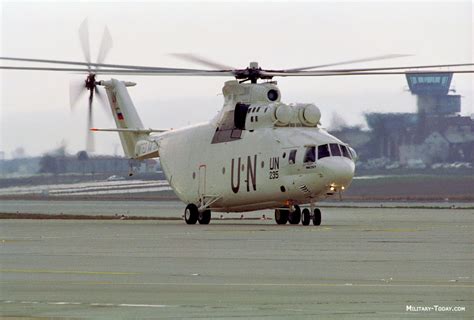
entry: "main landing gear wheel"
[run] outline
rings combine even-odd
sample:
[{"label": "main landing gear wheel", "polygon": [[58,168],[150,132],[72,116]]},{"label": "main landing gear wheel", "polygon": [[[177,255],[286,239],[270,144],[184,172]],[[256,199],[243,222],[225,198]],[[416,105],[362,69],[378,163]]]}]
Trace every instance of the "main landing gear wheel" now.
[{"label": "main landing gear wheel", "polygon": [[302,210],[302,224],[306,226],[310,224],[311,218],[310,210],[306,208]]},{"label": "main landing gear wheel", "polygon": [[313,225],[317,225],[317,226],[321,225],[321,213],[320,209],[316,208],[314,210],[313,221]]},{"label": "main landing gear wheel", "polygon": [[185,210],[185,220],[187,224],[196,224],[196,223],[198,219],[198,214],[199,214],[197,206],[193,204],[188,204]]},{"label": "main landing gear wheel", "polygon": [[205,211],[198,213],[198,215],[197,219],[199,223],[199,224],[203,224],[206,225],[210,223],[211,217],[211,211],[209,210],[205,210]]},{"label": "main landing gear wheel", "polygon": [[281,209],[275,209],[275,219],[276,223],[282,225],[287,223],[288,222],[289,214],[289,210]]},{"label": "main landing gear wheel", "polygon": [[299,224],[299,223],[301,219],[301,210],[299,206],[295,205],[294,207],[294,211],[293,212],[289,211],[289,214],[288,219],[290,224],[295,224],[293,225]]}]

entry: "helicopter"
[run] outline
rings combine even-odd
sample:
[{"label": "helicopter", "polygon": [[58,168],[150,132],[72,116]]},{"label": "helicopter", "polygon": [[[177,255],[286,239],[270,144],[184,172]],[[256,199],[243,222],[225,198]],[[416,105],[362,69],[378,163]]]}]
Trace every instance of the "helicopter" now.
[{"label": "helicopter", "polygon": [[[369,68],[357,68],[335,69],[330,67],[347,64],[404,57],[404,54],[392,54],[320,65],[287,69],[264,69],[256,62],[252,62],[246,68],[234,68],[191,54],[175,54],[179,58],[205,65],[213,69],[193,69],[113,64],[102,63],[111,47],[111,39],[108,30],[104,32],[97,62],[91,63],[88,40],[88,28],[85,21],[78,30],[86,62],[8,57],[0,57],[0,60],[69,65],[69,67],[0,66],[4,70],[50,71],[84,73],[88,75],[72,93],[72,104],[85,90],[89,91],[88,129],[92,132],[118,132],[125,156],[131,159],[142,160],[152,158],[159,158],[165,176],[178,198],[186,204],[184,219],[187,224],[210,224],[212,212],[244,212],[268,209],[274,210],[276,223],[280,225],[288,224],[321,225],[322,215],[316,203],[328,197],[342,194],[350,185],[354,176],[357,153],[352,147],[330,134],[321,127],[321,111],[314,103],[284,103],[275,77],[304,77],[401,75],[411,73],[432,73],[431,68],[454,68],[472,66],[472,63]],[[98,80],[98,76],[118,75],[223,77],[234,78],[225,82],[222,91],[224,99],[223,106],[219,113],[207,122],[171,130],[145,128],[127,89],[137,83],[115,79]],[[94,128],[92,118],[92,108],[95,95],[103,100],[98,87],[103,87],[117,128]],[[472,73],[474,70],[457,70],[441,71],[435,73]],[[88,147],[93,146],[92,137],[88,135]]]}]

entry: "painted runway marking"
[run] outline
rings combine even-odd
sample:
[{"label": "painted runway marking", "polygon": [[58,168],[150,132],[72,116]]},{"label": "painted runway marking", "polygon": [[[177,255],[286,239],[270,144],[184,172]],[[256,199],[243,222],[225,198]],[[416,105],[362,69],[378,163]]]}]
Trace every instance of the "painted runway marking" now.
[{"label": "painted runway marking", "polygon": [[123,307],[144,307],[159,308],[168,307],[165,305],[160,305],[142,304],[118,304],[118,306]]},{"label": "painted runway marking", "polygon": [[[55,280],[54,283],[58,284],[60,283],[70,285],[94,285],[117,286],[174,286],[178,287],[183,286],[199,286],[222,287],[229,286],[252,287],[387,287],[428,288],[474,288],[474,284],[470,282],[467,283],[443,281],[427,283],[403,283],[391,281],[380,283],[298,283],[216,283],[206,283],[166,282],[123,282],[101,281],[59,281]],[[40,281],[28,280],[27,283],[31,285],[34,284],[44,284],[49,282],[47,281]],[[0,284],[11,284],[20,282],[22,281],[0,281]],[[429,282],[421,280],[419,281],[412,281],[415,282]],[[5,300],[3,303],[7,303]]]},{"label": "painted runway marking", "polygon": [[267,283],[263,284],[253,283],[224,283],[220,284],[212,283],[113,283],[113,285],[158,285],[167,286],[165,285],[174,286],[238,286],[261,287],[329,287],[346,287],[350,286],[357,287],[435,287],[458,288],[474,288],[474,284],[472,285],[461,285],[439,284],[357,284],[343,283],[333,284],[327,283],[293,284],[279,284]]},{"label": "painted runway marking", "polygon": [[36,273],[59,274],[70,274],[93,275],[137,275],[140,273],[130,272],[119,272],[97,271],[79,271],[69,270],[71,271],[65,270],[51,270],[31,269],[0,269],[0,273]]},{"label": "painted runway marking", "polygon": [[65,306],[72,305],[77,305],[93,307],[121,307],[144,308],[158,308],[173,307],[169,305],[157,304],[141,304],[123,303],[119,304],[109,303],[96,303],[70,302],[60,301],[56,302],[52,301],[48,302],[48,301],[41,302],[37,301],[17,301],[7,300],[5,301],[0,301],[0,303],[11,304],[17,303],[24,304],[29,304],[36,305],[40,304],[51,305]]}]

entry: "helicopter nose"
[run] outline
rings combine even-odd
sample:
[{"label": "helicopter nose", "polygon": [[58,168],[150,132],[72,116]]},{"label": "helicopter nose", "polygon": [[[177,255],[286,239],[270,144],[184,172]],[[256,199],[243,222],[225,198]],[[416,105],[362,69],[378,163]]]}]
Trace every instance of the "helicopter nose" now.
[{"label": "helicopter nose", "polygon": [[327,169],[331,174],[331,179],[329,185],[334,189],[338,190],[340,189],[344,190],[351,182],[354,176],[355,166],[354,162],[349,159],[344,158],[340,158],[332,159],[333,161],[327,165]]}]

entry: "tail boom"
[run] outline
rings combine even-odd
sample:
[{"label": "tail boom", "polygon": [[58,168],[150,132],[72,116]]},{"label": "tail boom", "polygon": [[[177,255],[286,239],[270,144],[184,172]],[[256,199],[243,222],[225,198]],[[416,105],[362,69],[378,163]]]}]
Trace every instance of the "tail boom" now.
[{"label": "tail boom", "polygon": [[127,87],[137,85],[132,82],[125,82],[114,79],[104,81],[100,81],[99,84],[105,87],[113,116],[117,127],[116,129],[90,129],[93,131],[105,131],[118,132],[125,155],[130,158],[135,159],[143,159],[159,157],[158,144],[154,137],[149,134],[153,132],[164,132],[165,130],[146,129],[143,124],[139,116],[128,92]]}]

